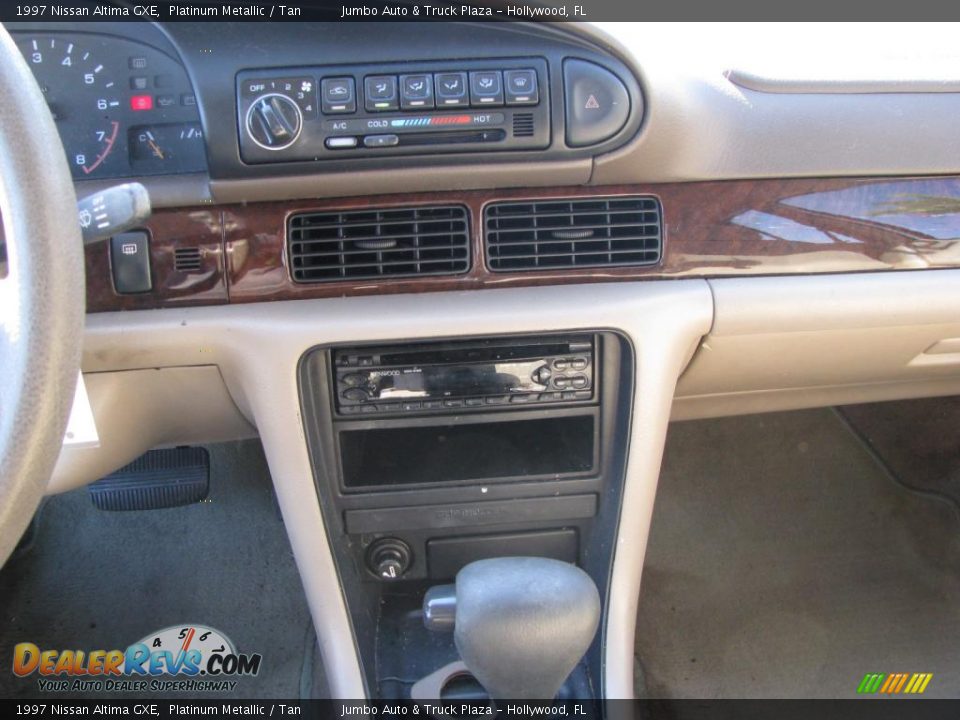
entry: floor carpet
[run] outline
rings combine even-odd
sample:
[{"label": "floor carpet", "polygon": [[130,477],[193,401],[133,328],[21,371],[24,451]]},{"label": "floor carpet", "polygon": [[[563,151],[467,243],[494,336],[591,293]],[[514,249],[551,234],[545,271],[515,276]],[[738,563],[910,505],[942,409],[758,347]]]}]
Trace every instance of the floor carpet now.
[{"label": "floor carpet", "polygon": [[[899,483],[882,460],[833,409],[676,423],[670,428],[643,577],[637,635],[638,694],[664,698],[852,698],[865,673],[930,672],[935,674],[925,693],[927,697],[956,697],[960,692],[960,519],[955,504],[939,495],[917,492]],[[910,434],[916,429],[904,424],[900,432]],[[957,426],[942,429],[957,436]]]},{"label": "floor carpet", "polygon": [[[259,675],[241,678],[230,698],[296,698],[323,693],[316,642],[301,583],[276,503],[261,446],[255,441],[211,446],[211,487],[209,501],[179,508],[130,512],[102,512],[93,507],[85,488],[50,498],[43,508],[34,545],[27,553],[8,562],[0,573],[0,697],[40,697],[36,674],[22,680],[11,673],[13,646],[29,641],[44,649],[122,649],[156,631],[174,625],[204,624],[225,634],[241,653],[259,653],[263,656]],[[222,699],[222,693],[196,692],[161,695],[165,697]],[[54,697],[105,697],[104,693],[67,692]],[[117,693],[112,697],[139,697],[131,693]]]}]

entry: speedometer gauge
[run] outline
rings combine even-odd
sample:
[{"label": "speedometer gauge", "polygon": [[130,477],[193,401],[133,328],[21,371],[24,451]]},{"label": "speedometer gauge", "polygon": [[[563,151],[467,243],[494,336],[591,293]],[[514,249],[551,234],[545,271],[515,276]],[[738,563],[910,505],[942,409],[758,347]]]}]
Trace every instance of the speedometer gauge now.
[{"label": "speedometer gauge", "polygon": [[110,174],[111,157],[121,130],[121,123],[118,117],[121,106],[121,88],[106,66],[93,50],[72,39],[53,36],[37,36],[19,40],[18,45],[31,68],[44,94],[60,133],[74,177],[79,179]]}]

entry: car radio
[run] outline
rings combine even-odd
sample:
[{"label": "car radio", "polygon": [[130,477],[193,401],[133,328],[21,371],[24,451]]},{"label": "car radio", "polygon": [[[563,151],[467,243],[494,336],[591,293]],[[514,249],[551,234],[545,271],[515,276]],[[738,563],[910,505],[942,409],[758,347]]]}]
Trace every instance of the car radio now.
[{"label": "car radio", "polygon": [[340,415],[431,412],[489,410],[505,405],[524,405],[593,400],[594,395],[595,341],[591,334],[519,340],[504,339],[409,345],[334,349],[333,355],[336,408]]},{"label": "car radio", "polygon": [[361,156],[453,152],[546,149],[550,143],[550,97],[546,62],[538,57],[476,61],[440,61],[352,66],[304,67],[244,71],[237,76],[237,101],[241,159],[249,164]]}]

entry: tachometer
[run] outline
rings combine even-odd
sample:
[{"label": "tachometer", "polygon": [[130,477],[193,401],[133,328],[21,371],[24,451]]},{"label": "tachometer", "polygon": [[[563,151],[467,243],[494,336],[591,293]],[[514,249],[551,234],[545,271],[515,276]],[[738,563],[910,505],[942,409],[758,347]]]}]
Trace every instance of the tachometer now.
[{"label": "tachometer", "polygon": [[[98,58],[94,51],[71,38],[44,35],[28,37],[19,41],[18,46],[31,68],[46,98],[59,130],[74,177],[80,179],[112,174],[110,170],[113,151],[121,131],[120,116],[122,89],[107,69],[106,61]],[[125,164],[126,158],[120,158],[119,163]]]}]

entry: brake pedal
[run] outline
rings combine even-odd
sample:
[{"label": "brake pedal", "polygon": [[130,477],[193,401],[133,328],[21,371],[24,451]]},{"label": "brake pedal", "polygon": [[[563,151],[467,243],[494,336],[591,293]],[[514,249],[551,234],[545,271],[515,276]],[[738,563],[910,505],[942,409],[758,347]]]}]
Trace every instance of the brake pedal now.
[{"label": "brake pedal", "polygon": [[128,511],[170,508],[197,503],[205,499],[209,491],[209,455],[206,449],[201,447],[178,447],[169,449],[151,450],[124,467],[88,486],[92,502],[98,509],[108,511]]}]

